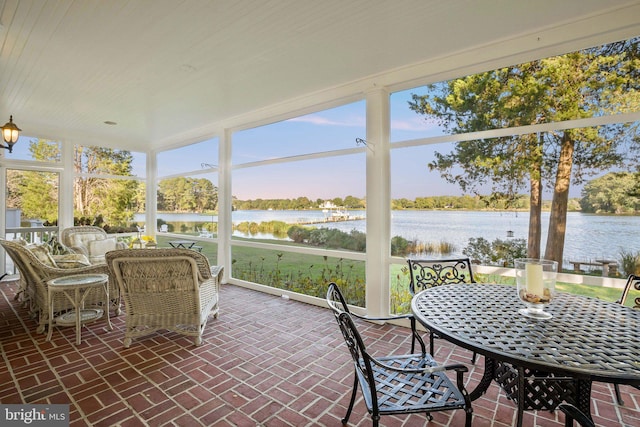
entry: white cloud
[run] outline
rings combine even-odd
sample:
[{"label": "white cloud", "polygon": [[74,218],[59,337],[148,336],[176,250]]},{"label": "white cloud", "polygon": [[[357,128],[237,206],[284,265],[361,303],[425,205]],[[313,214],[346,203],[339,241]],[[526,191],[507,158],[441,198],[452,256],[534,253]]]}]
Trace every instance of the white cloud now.
[{"label": "white cloud", "polygon": [[393,120],[391,123],[391,128],[395,130],[410,131],[427,131],[432,130],[438,128],[438,124],[434,121],[420,117],[413,118],[401,120]]},{"label": "white cloud", "polygon": [[307,116],[298,117],[287,120],[287,121],[292,122],[297,122],[308,123],[321,126],[334,126],[357,127],[361,127],[365,126],[365,121],[364,117],[350,117],[343,120],[335,120],[325,117],[318,115],[312,114]]},{"label": "white cloud", "polygon": [[[366,127],[365,118],[360,116],[353,116],[338,120],[314,114],[293,118],[287,121],[292,122],[307,123],[320,126]],[[421,132],[428,131],[439,128],[435,121],[416,116],[412,118],[392,120],[391,125],[392,130]]]}]

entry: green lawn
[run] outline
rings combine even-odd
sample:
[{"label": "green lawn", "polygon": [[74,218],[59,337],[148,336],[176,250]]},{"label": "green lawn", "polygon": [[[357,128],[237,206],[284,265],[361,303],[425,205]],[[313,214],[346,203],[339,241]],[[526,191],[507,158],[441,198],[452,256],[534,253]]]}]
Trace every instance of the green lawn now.
[{"label": "green lawn", "polygon": [[[362,287],[365,279],[365,262],[359,261],[273,250],[236,246],[232,248],[232,259],[234,276],[275,287],[301,292],[320,297],[324,297],[325,286],[327,281],[337,281],[342,287],[349,286]],[[391,271],[392,305],[399,312],[406,311],[410,297],[408,290],[409,277],[406,268],[400,265],[393,265]],[[561,292],[567,292],[614,302],[621,296],[621,290],[616,288],[558,282],[555,288]],[[206,255],[212,264],[217,264],[217,243],[199,241],[197,245],[203,248],[202,253]],[[477,274],[478,282],[510,284],[514,286],[514,278]],[[353,303],[361,306],[364,302],[364,293],[353,291]],[[158,247],[169,247],[168,241],[175,239],[158,235]],[[293,242],[277,242],[285,246],[295,246]],[[254,241],[273,243],[273,241],[252,239]]]}]

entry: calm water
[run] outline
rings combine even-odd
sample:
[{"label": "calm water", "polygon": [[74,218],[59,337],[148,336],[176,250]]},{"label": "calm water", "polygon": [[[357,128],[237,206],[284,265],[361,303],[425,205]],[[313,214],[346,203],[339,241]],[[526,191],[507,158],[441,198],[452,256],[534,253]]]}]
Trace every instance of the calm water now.
[{"label": "calm water", "polygon": [[[416,240],[420,242],[448,242],[455,246],[458,253],[466,246],[470,237],[483,237],[491,242],[497,238],[506,239],[508,230],[513,231],[513,237],[527,239],[529,213],[450,211],[392,211],[392,236],[398,235],[410,240]],[[640,252],[640,216],[599,216],[572,212],[568,213],[564,255],[565,260],[586,260],[599,258],[620,259],[620,251]],[[321,211],[233,211],[233,223],[246,221],[255,222],[278,220],[290,223],[317,221],[322,221],[326,214]],[[194,214],[163,214],[157,216],[167,222],[198,222],[217,221],[217,216]],[[365,232],[365,220],[340,222],[319,223],[315,226],[334,228],[347,232],[354,230]],[[543,225],[542,249],[544,253],[549,216],[546,211],[543,215]],[[364,215],[364,211],[350,211],[350,215]],[[144,215],[137,215],[135,220],[144,222]]]}]

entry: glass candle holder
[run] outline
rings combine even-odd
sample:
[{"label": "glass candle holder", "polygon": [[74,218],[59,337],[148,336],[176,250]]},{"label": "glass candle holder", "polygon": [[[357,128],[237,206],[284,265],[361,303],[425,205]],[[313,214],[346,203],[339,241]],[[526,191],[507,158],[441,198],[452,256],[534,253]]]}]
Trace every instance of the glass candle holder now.
[{"label": "glass candle holder", "polygon": [[555,296],[555,287],[558,263],[555,261],[542,259],[528,258],[515,259],[517,291],[518,297],[527,307],[519,310],[519,312],[526,316],[538,319],[547,319],[552,317],[552,314],[544,311],[545,306],[549,304]]}]

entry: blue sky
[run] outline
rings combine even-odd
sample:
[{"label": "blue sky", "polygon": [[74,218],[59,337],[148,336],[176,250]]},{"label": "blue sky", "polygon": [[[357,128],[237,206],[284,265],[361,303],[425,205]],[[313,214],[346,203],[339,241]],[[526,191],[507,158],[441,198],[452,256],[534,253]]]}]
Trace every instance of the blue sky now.
[{"label": "blue sky", "polygon": [[[232,163],[241,164],[276,158],[357,147],[355,138],[366,138],[365,120],[366,106],[364,100],[352,104],[236,133],[233,137]],[[341,156],[328,159],[311,160],[236,170],[233,177],[234,195],[240,199],[271,198],[294,198],[304,196],[314,199],[352,196],[365,198],[365,153],[353,156]],[[417,155],[403,150],[393,150],[394,178],[399,183],[393,197],[412,197],[427,195],[460,193],[457,187],[441,183],[434,185],[435,181],[425,175],[428,171],[426,166],[430,156]],[[158,167],[167,175],[198,169],[203,162],[217,164],[217,142],[208,142],[196,147],[174,150],[159,157]],[[393,140],[412,139],[440,133],[438,129],[407,109],[408,93],[403,96],[394,95],[391,99],[394,113],[392,124]],[[423,152],[432,150],[421,148]]]},{"label": "blue sky", "polygon": [[[356,138],[366,139],[366,104],[362,101],[239,133],[234,136],[233,164],[237,164],[284,156],[289,156],[357,147]],[[314,199],[352,196],[365,198],[365,153],[359,155],[293,163],[261,168],[241,170],[234,174],[234,195],[240,199],[271,198],[292,198],[304,196]],[[429,172],[427,165],[436,149],[445,150],[444,146],[392,150],[392,198],[413,198],[422,196],[460,194],[459,187],[444,182],[437,173]],[[391,95],[391,140],[395,141],[420,138],[442,134],[442,130],[432,123],[426,121],[408,108],[411,91]]]},{"label": "blue sky", "polygon": [[[365,118],[366,106],[364,100],[355,103],[244,131],[233,134],[232,164],[240,164],[275,158],[357,147],[356,138],[366,138]],[[239,199],[308,197],[312,199],[327,199],[350,196],[364,198],[366,190],[365,177],[365,153],[361,154],[287,163],[235,170],[233,178],[233,195]],[[437,172],[430,172],[427,165],[433,158],[433,151],[448,153],[453,147],[449,144],[434,145],[391,150],[392,185],[392,199],[463,194],[457,185],[446,183]],[[391,97],[391,142],[444,134],[435,123],[426,120],[409,109],[407,104],[413,93],[424,94],[424,88],[395,93]],[[201,170],[205,163],[218,165],[218,142],[214,139],[163,153],[158,158],[159,175],[171,175]],[[15,146],[13,157],[27,159],[28,137],[21,137],[21,141]],[[134,174],[145,177],[144,154],[134,153]],[[218,185],[217,177],[213,174],[196,176],[209,179]],[[579,197],[579,188],[574,188],[570,197]]]}]

